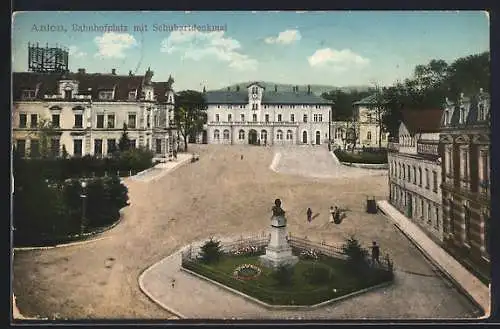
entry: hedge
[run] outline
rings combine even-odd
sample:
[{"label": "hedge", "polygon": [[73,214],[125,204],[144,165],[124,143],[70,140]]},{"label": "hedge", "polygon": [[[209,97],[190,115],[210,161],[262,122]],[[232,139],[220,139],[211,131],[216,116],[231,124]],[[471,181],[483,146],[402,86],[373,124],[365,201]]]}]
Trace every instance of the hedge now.
[{"label": "hedge", "polygon": [[353,163],[376,164],[384,164],[388,163],[387,156],[387,151],[378,151],[374,152],[368,151],[357,153],[351,153],[336,149],[334,153],[338,159],[342,162]]}]

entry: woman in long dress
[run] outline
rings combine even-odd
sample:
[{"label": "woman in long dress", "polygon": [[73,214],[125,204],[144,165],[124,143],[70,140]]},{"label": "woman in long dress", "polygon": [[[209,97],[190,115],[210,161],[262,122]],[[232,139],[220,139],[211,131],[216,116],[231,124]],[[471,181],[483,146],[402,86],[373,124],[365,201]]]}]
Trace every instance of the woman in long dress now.
[{"label": "woman in long dress", "polygon": [[335,216],[335,211],[333,206],[331,206],[330,209],[330,218],[329,222],[332,223],[334,222]]}]

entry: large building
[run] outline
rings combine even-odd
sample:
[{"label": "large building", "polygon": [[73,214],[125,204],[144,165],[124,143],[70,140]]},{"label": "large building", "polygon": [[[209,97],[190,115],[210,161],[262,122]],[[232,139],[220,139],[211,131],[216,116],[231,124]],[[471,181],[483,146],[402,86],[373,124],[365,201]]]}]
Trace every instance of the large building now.
[{"label": "large building", "polygon": [[442,171],[443,182],[442,187],[442,200],[444,211],[444,246],[455,258],[485,281],[490,281],[490,255],[489,242],[491,185],[490,184],[490,162],[491,156],[490,143],[490,95],[481,91],[480,93],[469,98],[462,95],[457,103],[447,102],[443,118],[440,140],[444,148]]},{"label": "large building", "polygon": [[387,147],[389,133],[382,130],[381,120],[379,117],[381,110],[378,111],[376,95],[374,94],[354,103],[354,113],[355,123],[354,127],[356,136],[356,146],[359,147],[378,148],[379,146],[383,148]]},{"label": "large building", "polygon": [[441,164],[439,142],[439,133],[443,111],[439,109],[431,109],[427,110],[406,110],[402,112],[403,119],[400,125],[397,142],[389,142],[388,147],[389,179],[390,202],[407,217],[420,227],[435,241],[441,244],[443,240],[443,225],[441,185]]},{"label": "large building", "polygon": [[153,73],[149,68],[144,75],[118,75],[114,69],[108,74],[90,74],[79,68],[78,73],[60,72],[21,72],[13,73],[13,109],[12,113],[13,139],[18,151],[24,156],[37,157],[45,148],[40,140],[40,130],[50,131],[50,143],[48,152],[56,156],[60,155],[63,149],[71,156],[81,156],[86,155],[105,156],[116,150],[125,124],[133,147],[144,147],[153,151],[157,157],[168,157],[176,144],[175,135],[171,130],[170,123],[173,117],[174,95],[172,88],[173,78],[165,82],[152,82]]},{"label": "large building", "polygon": [[329,139],[329,119],[332,103],[314,94],[309,90],[300,90],[295,86],[289,91],[278,91],[276,85],[274,90],[267,90],[258,83],[251,83],[244,90],[210,91],[205,93],[207,108],[207,141],[211,144],[259,144],[263,145],[298,144],[311,144],[316,145],[327,144]]}]

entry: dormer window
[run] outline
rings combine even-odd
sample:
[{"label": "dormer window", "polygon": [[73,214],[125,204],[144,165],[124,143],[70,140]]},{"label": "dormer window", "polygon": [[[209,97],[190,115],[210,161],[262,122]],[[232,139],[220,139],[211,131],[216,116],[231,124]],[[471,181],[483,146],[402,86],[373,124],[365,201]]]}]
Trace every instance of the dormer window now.
[{"label": "dormer window", "polygon": [[463,123],[461,124],[465,123],[466,115],[466,110],[463,106],[461,109],[460,107],[460,123]]},{"label": "dormer window", "polygon": [[444,115],[444,125],[447,125],[449,122],[449,111],[447,110],[445,110]]},{"label": "dormer window", "polygon": [[23,90],[22,95],[22,99],[25,100],[30,100],[35,98],[35,90]]},{"label": "dormer window", "polygon": [[136,98],[136,92],[134,89],[133,91],[129,91],[128,96],[128,100],[135,100]]},{"label": "dormer window", "polygon": [[486,118],[485,113],[485,109],[484,104],[479,104],[478,109],[478,121],[484,121]]},{"label": "dormer window", "polygon": [[107,90],[109,91],[100,91],[99,94],[99,99],[102,100],[112,100],[113,98],[113,91]]},{"label": "dormer window", "polygon": [[73,99],[72,98],[72,90],[70,89],[68,90],[64,90],[64,99],[69,100]]}]

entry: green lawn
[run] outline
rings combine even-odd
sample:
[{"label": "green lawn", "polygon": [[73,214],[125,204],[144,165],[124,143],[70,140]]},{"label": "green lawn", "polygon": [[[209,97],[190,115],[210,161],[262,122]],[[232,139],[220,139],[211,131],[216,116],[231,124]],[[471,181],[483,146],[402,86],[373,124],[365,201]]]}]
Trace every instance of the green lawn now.
[{"label": "green lawn", "polygon": [[[289,285],[279,285],[273,276],[271,270],[260,265],[258,256],[225,256],[217,264],[206,264],[198,262],[192,262],[182,265],[186,268],[267,303],[277,305],[312,305],[381,283],[389,280],[387,272],[375,271],[370,275],[366,273],[357,273],[349,270],[344,260],[331,258],[314,261],[301,259],[294,269],[292,281]],[[243,264],[251,264],[259,266],[263,272],[256,280],[239,280],[233,277],[233,273],[236,267]],[[326,282],[321,284],[310,282],[303,274],[312,267],[320,267],[330,271],[332,277]]]}]

